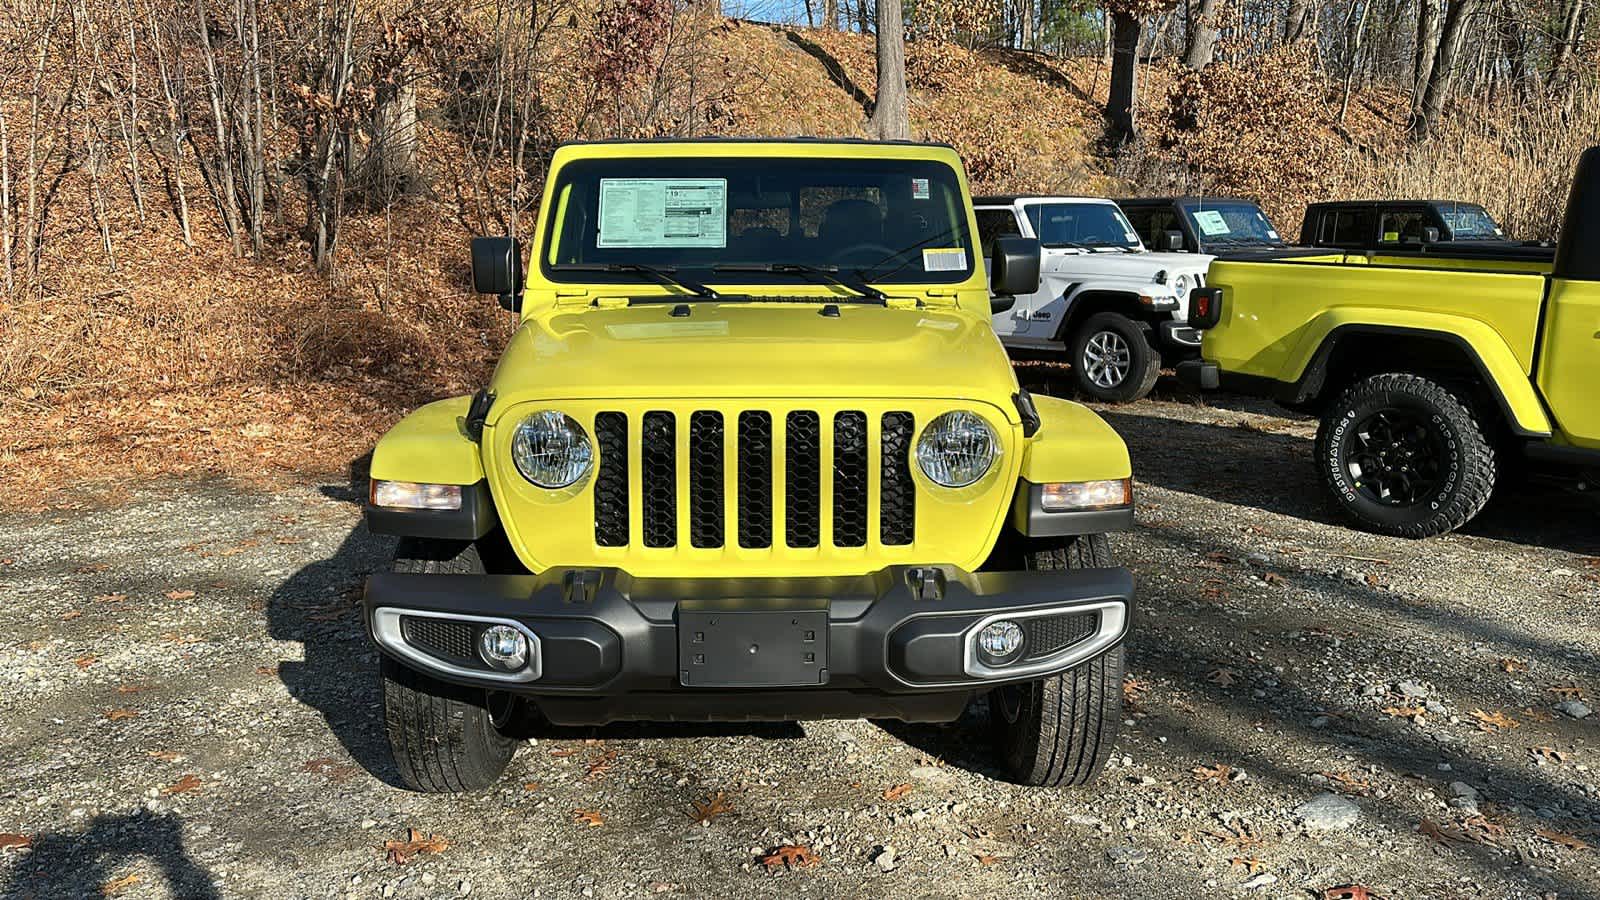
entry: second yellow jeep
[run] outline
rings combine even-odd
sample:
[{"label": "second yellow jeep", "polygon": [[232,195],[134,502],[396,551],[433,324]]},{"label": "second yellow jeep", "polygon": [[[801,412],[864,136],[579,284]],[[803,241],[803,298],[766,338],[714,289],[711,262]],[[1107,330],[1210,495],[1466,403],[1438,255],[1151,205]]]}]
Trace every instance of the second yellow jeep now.
[{"label": "second yellow jeep", "polygon": [[485,391],[428,405],[397,424],[375,447],[367,520],[373,532],[400,536],[393,571],[370,577],[364,603],[368,629],[381,650],[389,738],[404,782],[421,791],[467,790],[493,783],[513,755],[518,724],[534,714],[561,726],[634,719],[734,720],[868,717],[950,722],[983,697],[1006,771],[1028,785],[1080,784],[1097,774],[1120,718],[1122,648],[1135,586],[1128,570],[1114,566],[1106,533],[1131,526],[1130,456],[1114,431],[1085,407],[1021,390],[989,322],[992,311],[1038,288],[1039,245],[1018,237],[980,248],[965,173],[950,147],[901,143],[730,140],[573,144],[555,152],[527,262],[517,240],[483,237],[473,243],[474,285],[523,317]]}]

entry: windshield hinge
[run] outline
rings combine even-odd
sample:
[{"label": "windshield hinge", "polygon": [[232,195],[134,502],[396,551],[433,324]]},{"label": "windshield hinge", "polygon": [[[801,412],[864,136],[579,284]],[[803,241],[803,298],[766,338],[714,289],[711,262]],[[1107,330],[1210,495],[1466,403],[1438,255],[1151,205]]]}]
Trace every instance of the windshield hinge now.
[{"label": "windshield hinge", "polygon": [[463,423],[464,428],[468,436],[475,442],[480,442],[487,415],[495,399],[495,395],[486,389],[481,389],[473,397]]}]

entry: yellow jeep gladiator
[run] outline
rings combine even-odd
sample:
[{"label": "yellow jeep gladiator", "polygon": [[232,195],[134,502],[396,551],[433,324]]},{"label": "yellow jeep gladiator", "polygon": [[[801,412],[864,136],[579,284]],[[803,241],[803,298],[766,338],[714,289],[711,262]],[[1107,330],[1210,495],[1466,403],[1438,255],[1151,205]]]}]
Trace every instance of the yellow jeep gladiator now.
[{"label": "yellow jeep gladiator", "polygon": [[1586,151],[1578,165],[1554,259],[1535,260],[1514,247],[1501,254],[1481,248],[1457,254],[1446,243],[1412,251],[1398,246],[1370,252],[1291,251],[1271,260],[1213,262],[1207,287],[1191,292],[1191,323],[1204,329],[1202,357],[1179,370],[1184,380],[1203,388],[1220,387],[1275,397],[1281,404],[1321,415],[1314,457],[1332,503],[1370,531],[1422,538],[1457,529],[1483,509],[1506,462],[1519,459],[1583,478],[1600,468],[1600,212],[1600,151],[1599,147]]},{"label": "yellow jeep gladiator", "polygon": [[472,245],[474,285],[523,317],[487,387],[474,396],[439,400],[403,419],[377,443],[371,464],[370,531],[399,536],[393,568],[367,580],[363,615],[381,654],[388,734],[401,778],[418,791],[462,791],[491,784],[532,722],[584,727],[622,720],[736,721],[866,717],[949,723],[983,697],[1005,770],[1022,784],[1082,784],[1098,772],[1120,719],[1122,647],[1135,585],[1128,570],[1114,566],[1106,533],[1132,526],[1130,459],[1122,440],[1086,407],[1022,391],[989,322],[992,312],[1039,287],[1039,243],[1002,238],[985,272],[964,167],[948,146],[850,141],[702,140],[570,144],[555,151],[526,265],[518,240],[480,237]]}]

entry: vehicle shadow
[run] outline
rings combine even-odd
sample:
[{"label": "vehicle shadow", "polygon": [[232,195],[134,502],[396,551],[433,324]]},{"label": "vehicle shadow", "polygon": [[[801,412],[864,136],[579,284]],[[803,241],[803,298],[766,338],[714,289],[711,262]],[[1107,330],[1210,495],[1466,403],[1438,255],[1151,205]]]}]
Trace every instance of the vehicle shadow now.
[{"label": "vehicle shadow", "polygon": [[[1144,411],[1137,405],[1100,412],[1128,444],[1137,480],[1237,506],[1245,506],[1321,524],[1354,527],[1329,506],[1313,465],[1314,440],[1300,433],[1296,422],[1288,418],[1228,425],[1183,421]],[[1596,528],[1600,502],[1594,494],[1580,494],[1558,483],[1519,478],[1505,472],[1493,500],[1460,534],[1587,555],[1600,555],[1600,529]]]},{"label": "vehicle shadow", "polygon": [[22,900],[26,898],[82,898],[108,895],[107,884],[128,864],[144,859],[159,870],[170,896],[206,900],[221,896],[209,872],[189,857],[184,848],[181,819],[173,813],[153,813],[142,809],[131,813],[95,816],[82,830],[49,832],[34,838],[31,851],[12,862],[0,891],[0,900]]}]

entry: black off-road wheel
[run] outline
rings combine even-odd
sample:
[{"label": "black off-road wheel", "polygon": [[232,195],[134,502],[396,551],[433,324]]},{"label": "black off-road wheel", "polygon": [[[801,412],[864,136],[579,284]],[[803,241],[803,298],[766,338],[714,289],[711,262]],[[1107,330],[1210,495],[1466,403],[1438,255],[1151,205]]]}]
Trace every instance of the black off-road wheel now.
[{"label": "black off-road wheel", "polygon": [[1321,481],[1334,507],[1362,527],[1378,533],[1411,538],[1424,538],[1453,531],[1472,519],[1490,499],[1498,472],[1494,450],[1467,401],[1438,383],[1417,375],[1393,373],[1370,377],[1350,387],[1324,415],[1317,436],[1315,453]]},{"label": "black off-road wheel", "polygon": [[[1123,648],[1120,642],[1097,657],[1057,676],[994,689],[988,696],[991,732],[1007,775],[1019,783],[1036,786],[1076,786],[1094,781],[1110,752],[1122,715]],[[1048,570],[1111,567],[1114,563],[1106,534],[1061,538],[1018,540],[1010,555],[1021,569]]]},{"label": "black off-road wheel", "polygon": [[[384,692],[386,729],[399,775],[405,786],[420,792],[445,793],[472,791],[489,787],[501,776],[513,756],[519,742],[508,734],[518,723],[520,703],[511,695],[446,683],[383,655],[380,666]],[[485,568],[475,544],[406,538],[400,541],[393,568],[397,572],[433,574],[484,574]]]},{"label": "black off-road wheel", "polygon": [[1126,403],[1143,398],[1152,390],[1160,371],[1160,354],[1151,344],[1147,327],[1119,313],[1102,311],[1089,317],[1076,327],[1069,342],[1070,363],[1076,387],[1082,394],[1103,402]]}]

